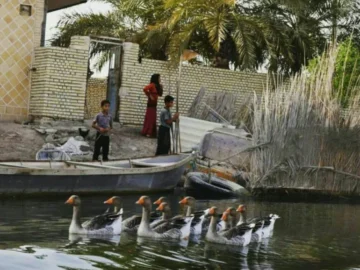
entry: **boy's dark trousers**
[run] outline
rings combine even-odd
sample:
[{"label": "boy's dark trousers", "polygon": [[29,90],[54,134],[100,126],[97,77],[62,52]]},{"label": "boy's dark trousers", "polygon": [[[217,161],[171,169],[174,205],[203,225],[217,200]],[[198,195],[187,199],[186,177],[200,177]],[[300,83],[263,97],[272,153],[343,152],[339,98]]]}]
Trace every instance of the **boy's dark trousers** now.
[{"label": "boy's dark trousers", "polygon": [[160,125],[158,135],[157,148],[156,155],[168,155],[170,151],[171,147],[170,130],[170,128],[166,127]]},{"label": "boy's dark trousers", "polygon": [[101,134],[98,132],[96,135],[95,147],[93,157],[93,161],[98,161],[98,159],[100,154],[100,150],[102,147],[102,153],[103,161],[108,161],[109,146],[110,140],[109,136],[105,136]]}]

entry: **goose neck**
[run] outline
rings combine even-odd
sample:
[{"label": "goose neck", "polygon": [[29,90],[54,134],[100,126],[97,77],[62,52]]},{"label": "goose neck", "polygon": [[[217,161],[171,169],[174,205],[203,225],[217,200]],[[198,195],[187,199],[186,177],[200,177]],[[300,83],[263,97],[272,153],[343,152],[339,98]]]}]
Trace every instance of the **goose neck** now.
[{"label": "goose neck", "polygon": [[215,216],[212,216],[211,219],[209,227],[209,232],[214,233],[212,234],[216,234],[217,220]]},{"label": "goose neck", "polygon": [[190,205],[187,207],[186,216],[191,216],[192,215],[193,207]]},{"label": "goose neck", "polygon": [[150,230],[150,211],[147,206],[144,206],[142,212],[142,217],[140,226],[143,228],[145,228],[149,230]]},{"label": "goose neck", "polygon": [[74,225],[78,228],[82,228],[80,218],[80,206],[74,206],[73,209],[72,224],[73,225]]},{"label": "goose neck", "polygon": [[246,212],[240,212],[240,216],[239,223],[241,224],[246,223]]}]

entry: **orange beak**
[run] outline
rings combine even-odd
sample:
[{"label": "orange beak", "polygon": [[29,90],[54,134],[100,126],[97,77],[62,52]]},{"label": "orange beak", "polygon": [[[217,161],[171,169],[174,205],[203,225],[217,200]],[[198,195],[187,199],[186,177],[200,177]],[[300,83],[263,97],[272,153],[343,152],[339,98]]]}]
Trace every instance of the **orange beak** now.
[{"label": "orange beak", "polygon": [[104,202],[104,204],[106,204],[110,205],[114,204],[114,200],[115,199],[111,198]]},{"label": "orange beak", "polygon": [[135,203],[139,205],[144,205],[145,201],[144,203],[144,198],[142,197]]},{"label": "orange beak", "polygon": [[70,204],[70,205],[74,204],[74,199],[75,198],[71,197],[64,203],[66,204]]},{"label": "orange beak", "polygon": [[160,205],[162,203],[160,199],[159,199],[155,201],[154,204],[155,205]]},{"label": "orange beak", "polygon": [[186,197],[180,201],[179,204],[183,204],[183,205],[187,204],[187,200]]},{"label": "orange beak", "polygon": [[226,212],[224,212],[221,218],[223,221],[227,221],[228,213]]},{"label": "orange beak", "polygon": [[245,206],[244,205],[240,205],[237,209],[236,211],[239,212],[245,212]]},{"label": "orange beak", "polygon": [[164,207],[164,206],[161,202],[160,206],[155,210],[159,211],[163,211]]}]

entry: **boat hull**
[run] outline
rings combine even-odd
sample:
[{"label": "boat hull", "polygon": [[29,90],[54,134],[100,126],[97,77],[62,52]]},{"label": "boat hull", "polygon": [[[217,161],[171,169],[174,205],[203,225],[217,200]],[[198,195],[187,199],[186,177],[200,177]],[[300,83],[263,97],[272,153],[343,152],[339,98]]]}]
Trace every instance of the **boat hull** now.
[{"label": "boat hull", "polygon": [[20,169],[12,168],[0,169],[0,196],[8,195],[35,194],[66,194],[71,193],[82,194],[87,193],[91,194],[102,193],[135,193],[139,192],[144,193],[164,191],[174,189],[183,174],[188,161],[188,157],[178,162],[169,166],[160,167],[129,168],[113,170],[111,169],[102,169],[84,170],[84,168],[80,168],[76,170],[63,170],[59,169],[49,170]]}]

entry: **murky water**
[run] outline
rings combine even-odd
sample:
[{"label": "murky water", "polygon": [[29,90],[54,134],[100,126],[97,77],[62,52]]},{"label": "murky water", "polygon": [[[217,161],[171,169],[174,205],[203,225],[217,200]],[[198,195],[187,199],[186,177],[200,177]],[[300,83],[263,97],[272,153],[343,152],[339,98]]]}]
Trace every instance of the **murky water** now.
[{"label": "murky water", "polygon": [[[68,227],[71,219],[72,209],[63,203],[67,198],[59,200],[24,200],[11,200],[0,203],[0,270],[65,269],[69,270],[82,269],[231,269],[332,269],[341,270],[360,269],[360,205],[334,204],[247,202],[249,216],[272,213],[277,213],[281,218],[276,223],[273,237],[266,242],[251,245],[245,248],[210,245],[202,239],[180,244],[146,241],[125,234],[108,239],[93,239],[68,236]],[[83,198],[83,219],[100,213],[105,210],[102,204],[104,197]],[[201,209],[214,205],[222,210],[231,205],[238,205],[240,201],[233,200],[229,201],[203,201],[198,203],[197,208]],[[141,210],[135,203],[139,196],[125,196],[124,201],[125,217]],[[179,196],[169,194],[174,214],[178,211]]]}]

